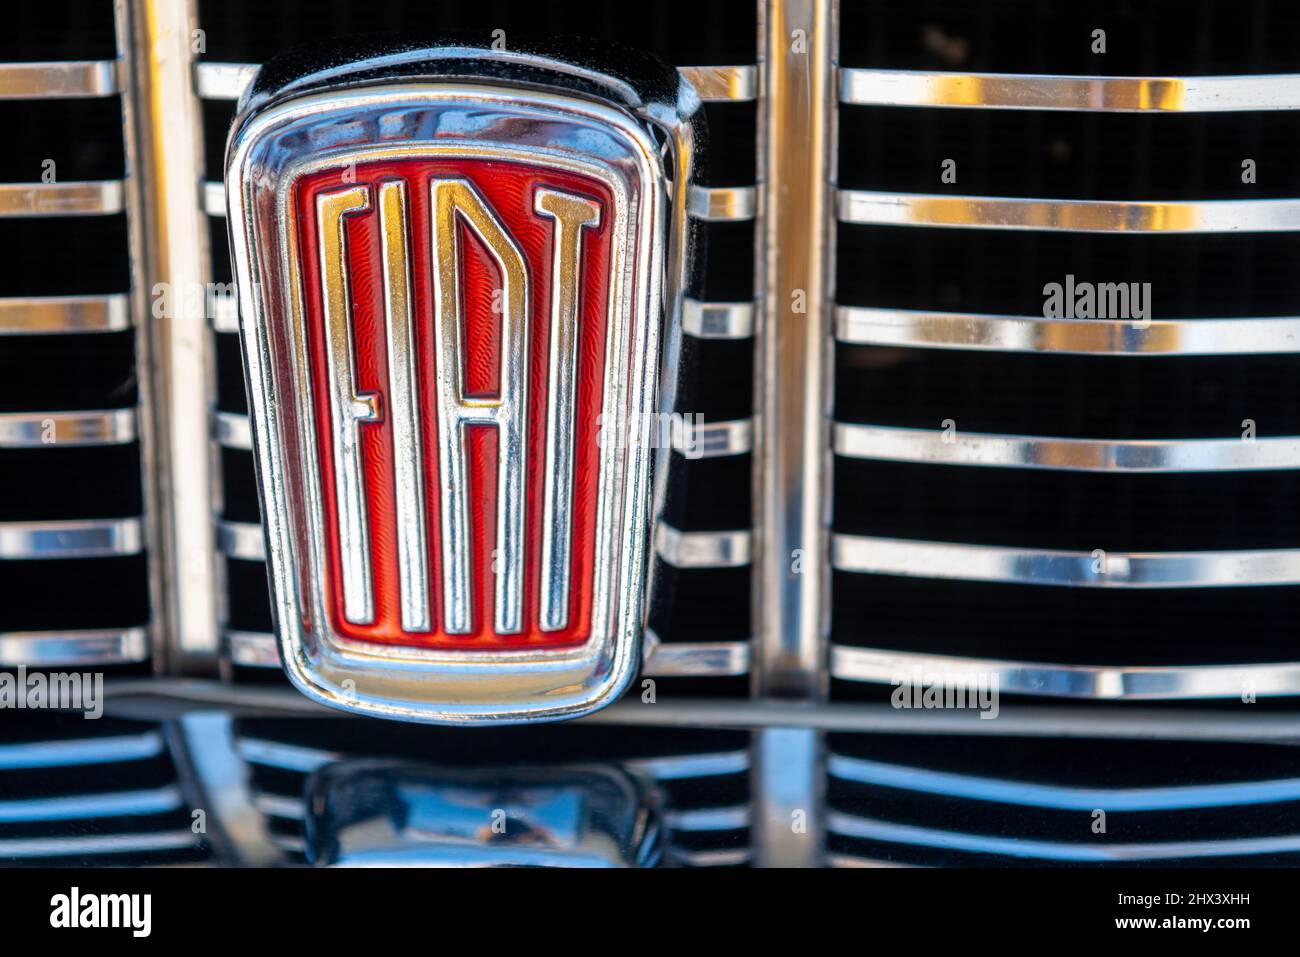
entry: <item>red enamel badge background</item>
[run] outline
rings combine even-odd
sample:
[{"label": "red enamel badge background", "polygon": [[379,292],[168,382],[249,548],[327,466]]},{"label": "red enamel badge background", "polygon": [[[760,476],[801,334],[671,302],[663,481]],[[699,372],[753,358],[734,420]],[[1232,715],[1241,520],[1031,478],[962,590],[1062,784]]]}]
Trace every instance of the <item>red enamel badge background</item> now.
[{"label": "red enamel badge background", "polygon": [[[573,645],[585,641],[590,634],[598,467],[598,418],[601,411],[613,209],[609,189],[590,177],[531,165],[489,160],[443,159],[361,163],[352,172],[332,168],[303,178],[294,188],[316,437],[318,442],[327,555],[325,577],[332,627],[348,639],[419,647],[490,650]],[[438,449],[435,378],[429,182],[434,178],[457,178],[470,180],[524,253],[528,271],[528,341],[527,462],[523,631],[514,635],[495,634],[492,553],[495,543],[497,430],[489,425],[466,428],[470,489],[473,633],[463,636],[443,632]],[[583,232],[579,283],[578,378],[574,413],[575,455],[569,626],[560,632],[543,632],[538,628],[541,526],[554,220],[534,213],[534,194],[540,186],[585,196],[601,204],[601,225]],[[318,245],[316,239],[316,198],[320,193],[359,186],[370,188],[369,209],[345,218],[345,258],[350,287],[357,390],[379,395],[380,422],[359,424],[369,525],[375,621],[365,626],[344,619]],[[393,179],[407,183],[407,227],[415,323],[433,631],[404,633],[400,622],[393,437],[389,402],[377,185]],[[500,322],[491,305],[501,281],[494,263],[462,222],[460,236],[465,385],[468,392],[488,396],[496,393],[500,353]]]}]

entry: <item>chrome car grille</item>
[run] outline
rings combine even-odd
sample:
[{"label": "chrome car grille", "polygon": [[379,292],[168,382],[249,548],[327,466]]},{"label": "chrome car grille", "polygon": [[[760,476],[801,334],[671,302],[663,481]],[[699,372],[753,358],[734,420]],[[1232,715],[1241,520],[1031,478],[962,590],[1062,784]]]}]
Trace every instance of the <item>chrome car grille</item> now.
[{"label": "chrome car grille", "polygon": [[[302,41],[351,33],[540,28],[639,45],[676,64],[703,92],[711,135],[703,181],[687,198],[705,251],[686,304],[676,407],[705,419],[704,457],[673,456],[659,529],[644,685],[588,724],[503,733],[489,749],[505,763],[531,759],[523,739],[614,765],[664,790],[671,862],[682,864],[1295,863],[1293,754],[1267,719],[1292,720],[1300,669],[1290,638],[1300,592],[1300,124],[1300,11],[1279,3],[1100,3],[1080,12],[1017,0],[743,0],[703,4],[658,0],[632,18],[610,5],[442,4],[131,0],[82,5],[46,0],[1,39],[0,112],[41,132],[0,165],[0,233],[10,237],[0,291],[0,667],[107,667],[113,677],[212,677],[233,697],[293,709],[273,637],[226,227],[222,155],[236,100],[263,60]],[[150,818],[137,841],[201,860],[211,849],[181,834],[192,799],[168,777],[206,737],[134,755],[163,738],[153,726],[104,736],[106,760],[160,762],[119,800],[85,783],[0,795],[0,859],[90,860],[98,851],[40,823],[79,807],[112,831],[118,814]],[[351,735],[361,722],[255,718],[222,730],[280,862],[302,860],[303,782],[321,763],[374,750]],[[922,672],[999,676],[1005,711],[998,721],[904,723],[888,703],[895,683]],[[1152,323],[1042,318],[1044,287],[1066,280],[1152,283]],[[465,761],[453,731],[395,727],[392,756]],[[208,288],[202,320],[158,315],[154,281]],[[3,740],[0,767],[29,773],[22,741]],[[1102,839],[1089,829],[1096,808],[1111,814]],[[1107,29],[1107,53],[1089,50],[1097,26]],[[1257,161],[1257,183],[1240,181],[1245,158]],[[956,182],[942,181],[942,160],[955,159]],[[48,151],[58,179],[38,182]]]}]

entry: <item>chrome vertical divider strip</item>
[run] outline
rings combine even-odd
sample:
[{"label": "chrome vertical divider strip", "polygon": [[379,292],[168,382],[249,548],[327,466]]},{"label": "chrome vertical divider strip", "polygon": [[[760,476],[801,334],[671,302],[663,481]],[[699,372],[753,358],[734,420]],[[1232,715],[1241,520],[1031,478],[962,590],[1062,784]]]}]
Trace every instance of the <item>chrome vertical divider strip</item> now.
[{"label": "chrome vertical divider strip", "polygon": [[[760,15],[760,188],[758,236],[761,253],[761,306],[756,329],[757,369],[755,459],[756,549],[754,592],[757,644],[753,673],[753,690],[759,697],[824,699],[827,683],[823,643],[826,583],[826,477],[830,462],[828,415],[830,237],[832,226],[834,120],[837,98],[833,79],[838,7],[836,0],[771,0]],[[774,730],[756,734],[754,841],[756,863],[761,866],[814,866],[822,855],[822,737],[816,732]]]},{"label": "chrome vertical divider strip", "polygon": [[218,651],[215,533],[210,518],[214,500],[214,476],[209,444],[209,402],[215,374],[211,336],[202,309],[190,310],[189,301],[207,299],[184,294],[208,279],[207,223],[196,201],[202,161],[200,109],[192,87],[192,38],[196,23],[195,0],[141,0],[131,5],[137,59],[135,68],[142,204],[144,215],[147,290],[162,282],[171,284],[176,314],[155,319],[154,406],[158,427],[157,468],[164,494],[159,499],[163,544],[162,605],[170,655],[169,671],[215,673]]},{"label": "chrome vertical divider strip", "polygon": [[151,656],[155,672],[167,667],[165,620],[162,610],[163,590],[160,517],[162,504],[153,408],[155,395],[153,329],[150,320],[150,289],[146,232],[148,220],[143,200],[146,181],[142,167],[139,115],[142,102],[136,82],[137,55],[129,0],[114,0],[115,41],[118,54],[117,81],[120,91],[130,279],[128,310],[133,318],[137,391],[134,430],[140,446],[140,474],[142,498],[142,531],[147,558],[149,609],[146,657]]}]

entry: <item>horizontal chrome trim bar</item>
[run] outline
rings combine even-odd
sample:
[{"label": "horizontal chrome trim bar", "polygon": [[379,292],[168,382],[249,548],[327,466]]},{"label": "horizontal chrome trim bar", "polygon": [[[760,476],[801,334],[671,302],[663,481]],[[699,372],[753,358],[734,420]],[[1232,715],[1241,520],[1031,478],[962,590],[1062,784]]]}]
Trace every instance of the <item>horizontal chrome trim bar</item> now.
[{"label": "horizontal chrome trim bar", "polygon": [[759,68],[755,65],[732,65],[728,66],[683,66],[678,68],[680,74],[694,85],[702,100],[706,102],[738,102],[751,101],[757,98],[759,82]]},{"label": "horizontal chrome trim bar", "polygon": [[245,414],[217,411],[213,415],[213,439],[222,446],[234,449],[251,450],[251,433],[249,417]]},{"label": "horizontal chrome trim bar", "polygon": [[831,676],[844,680],[895,684],[920,670],[956,682],[981,679],[997,673],[999,691],[1004,693],[1098,700],[1168,700],[1241,697],[1246,690],[1261,697],[1300,695],[1300,662],[1276,662],[1228,665],[1102,666],[970,658],[920,652],[908,652],[832,644],[830,658]]},{"label": "horizontal chrome trim bar", "polygon": [[277,642],[274,634],[266,632],[255,632],[235,630],[225,630],[224,635],[227,652],[233,664],[242,667],[277,668],[281,665]]},{"label": "horizontal chrome trim bar", "polygon": [[136,628],[56,631],[0,632],[0,667],[41,667],[130,664],[147,660],[149,656],[147,630],[143,627]]},{"label": "horizontal chrome trim bar", "polygon": [[262,524],[220,521],[217,524],[217,547],[220,552],[230,558],[252,561],[265,561],[265,543]]},{"label": "horizontal chrome trim bar", "polygon": [[140,518],[119,518],[121,519],[0,523],[0,559],[54,559],[115,556],[136,554],[143,550],[143,530]]},{"label": "horizontal chrome trim bar", "polygon": [[35,335],[116,332],[131,328],[132,322],[126,293],[102,296],[44,297],[22,298],[0,298],[0,335]]},{"label": "horizontal chrome trim bar", "polygon": [[666,756],[662,757],[637,759],[621,762],[629,769],[660,781],[729,775],[747,772],[750,767],[749,751],[744,750],[739,751]]},{"label": "horizontal chrome trim bar", "polygon": [[1300,852],[1300,835],[1284,835],[1253,838],[1132,844],[1069,843],[948,831],[854,816],[832,811],[828,816],[828,828],[831,833],[859,839],[1012,857],[1084,862],[1163,860]]},{"label": "horizontal chrome trim bar", "polygon": [[219,181],[209,181],[202,184],[201,191],[201,207],[206,215],[223,218],[227,215],[224,183]]},{"label": "horizontal chrome trim bar", "polygon": [[304,800],[300,797],[296,798],[262,792],[256,795],[253,800],[255,807],[265,815],[293,820],[304,820],[306,815]]},{"label": "horizontal chrome trim bar", "polygon": [[122,212],[125,207],[124,184],[119,180],[56,183],[0,183],[0,217],[48,217],[113,214]]},{"label": "horizontal chrome trim bar", "polygon": [[0,801],[0,823],[20,823],[71,820],[165,813],[183,807],[183,800],[179,789],[173,785],[155,789],[15,800]]},{"label": "horizontal chrome trim bar", "polygon": [[1064,200],[1008,197],[946,195],[848,190],[838,191],[838,215],[842,222],[857,224],[1098,233],[1162,233],[1173,234],[1300,231],[1300,199],[1173,201],[1168,202]]},{"label": "horizontal chrome trim bar", "polygon": [[697,426],[684,423],[681,428],[674,426],[671,430],[672,448],[690,457],[703,458],[723,457],[749,453],[753,446],[753,419],[742,419],[729,421],[705,422]]},{"label": "horizontal chrome trim bar", "polygon": [[0,770],[29,770],[74,765],[78,766],[144,760],[158,756],[164,752],[164,741],[158,732],[147,732],[142,734],[67,740],[35,740],[16,744],[0,745]]},{"label": "horizontal chrome trim bar", "polygon": [[0,448],[47,448],[112,445],[130,442],[137,437],[135,408],[126,408],[101,411],[75,412],[0,413]]},{"label": "horizontal chrome trim bar", "polygon": [[0,858],[32,858],[73,857],[85,855],[145,853],[198,847],[199,838],[188,830],[167,832],[46,838],[0,839]]},{"label": "horizontal chrome trim bar", "polygon": [[750,826],[751,818],[750,807],[740,806],[668,811],[665,815],[665,822],[671,830],[683,832],[707,832],[742,829]]},{"label": "horizontal chrome trim bar", "polygon": [[209,301],[213,309],[212,324],[214,331],[221,333],[239,333],[239,325],[238,303],[236,294],[213,294]]},{"label": "horizontal chrome trim bar", "polygon": [[722,339],[742,339],[752,337],[754,328],[754,316],[755,306],[753,302],[702,302],[686,297],[683,301],[682,323],[684,332],[697,338]]},{"label": "horizontal chrome trim bar", "polygon": [[241,757],[249,763],[290,771],[308,773],[326,764],[339,760],[344,756],[340,753],[308,748],[270,740],[250,738],[238,738],[237,749]]},{"label": "horizontal chrome trim bar", "polygon": [[691,867],[728,867],[744,865],[752,859],[752,852],[749,848],[697,850],[675,847],[670,850],[670,856],[676,861]]},{"label": "horizontal chrome trim bar", "polygon": [[1136,788],[1078,788],[953,773],[831,754],[828,760],[830,776],[856,783],[973,800],[1061,810],[1090,811],[1097,808],[1118,811],[1163,811],[1265,804],[1300,800],[1300,779],[1280,779],[1183,786]]},{"label": "horizontal chrome trim bar", "polygon": [[1035,316],[1010,316],[967,313],[940,313],[842,305],[836,307],[836,339],[853,344],[1013,352],[1129,356],[1280,354],[1300,352],[1300,316],[1223,319],[1153,320],[1144,328],[1131,321],[1091,319],[1051,319]]},{"label": "horizontal chrome trim bar", "polygon": [[641,673],[646,676],[659,677],[679,676],[702,677],[728,677],[744,675],[749,672],[752,650],[750,641],[677,642],[665,643],[650,629],[646,629],[644,643],[646,660]]},{"label": "horizontal chrome trim bar", "polygon": [[118,66],[115,60],[97,61],[70,61],[7,63],[0,64],[0,99],[84,98],[109,96],[119,92]]},{"label": "horizontal chrome trim bar", "polygon": [[851,458],[932,464],[1018,468],[1083,472],[1148,473],[1238,471],[1300,468],[1300,437],[1263,438],[1250,441],[1231,439],[1107,440],[992,434],[891,427],[835,422],[833,429],[834,452]]},{"label": "horizontal chrome trim bar", "polygon": [[707,222],[734,222],[750,220],[755,217],[757,209],[757,190],[754,186],[710,187],[691,185],[687,194],[687,213],[695,218]]},{"label": "horizontal chrome trim bar", "polygon": [[[707,102],[720,101],[745,101],[756,99],[758,86],[758,68],[753,65],[732,66],[683,66],[678,71],[696,87],[701,99]],[[195,63],[194,80],[196,95],[202,99],[225,100],[237,100],[256,75],[258,64],[207,62]]]},{"label": "horizontal chrome trim bar", "polygon": [[1141,113],[1192,113],[1281,110],[1300,110],[1300,74],[1167,77],[1118,77],[1024,74],[967,74],[940,72],[846,68],[840,72],[840,101],[846,104],[858,105]]},{"label": "horizontal chrome trim bar", "polygon": [[[679,676],[706,677],[724,677],[748,674],[750,655],[749,642],[738,641],[662,643],[650,632],[646,633],[647,646],[652,649],[642,671],[643,675],[657,677]],[[272,633],[227,630],[224,635],[229,656],[233,664],[243,667],[279,668],[281,664],[277,641]]]},{"label": "horizontal chrome trim bar", "polygon": [[1105,557],[1086,552],[925,541],[839,534],[832,537],[832,565],[842,571],[899,576],[1027,584],[1108,588],[1180,588],[1279,585],[1300,584],[1300,549],[1146,553],[1106,552]]},{"label": "horizontal chrome trim bar", "polygon": [[657,527],[655,544],[657,554],[667,563],[679,568],[718,568],[743,567],[751,563],[752,537],[751,531],[684,532],[662,523]]}]

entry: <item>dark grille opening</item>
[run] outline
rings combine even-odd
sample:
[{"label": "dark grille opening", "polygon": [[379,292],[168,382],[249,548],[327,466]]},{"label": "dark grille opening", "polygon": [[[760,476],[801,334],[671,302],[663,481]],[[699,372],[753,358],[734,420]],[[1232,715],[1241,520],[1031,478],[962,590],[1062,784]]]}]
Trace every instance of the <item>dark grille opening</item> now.
[{"label": "dark grille opening", "polygon": [[[945,71],[1123,75],[1223,74],[1292,72],[1300,68],[1300,56],[1291,40],[1300,32],[1300,12],[1293,5],[1263,0],[1211,0],[1193,5],[1177,0],[1097,0],[1085,5],[1045,4],[1030,0],[875,0],[844,3],[841,12],[841,61],[848,66]],[[1092,30],[1107,30],[1106,54],[1091,53]]]},{"label": "dark grille opening", "polygon": [[[677,66],[754,65],[758,55],[757,5],[750,0],[730,0],[700,8],[681,0],[665,0],[637,19],[604,2],[521,4],[516,2],[452,3],[424,8],[382,0],[369,4],[335,4],[325,10],[308,3],[201,3],[199,20],[207,43],[199,62],[262,63],[279,52],[314,41],[360,33],[401,32],[409,36],[457,30],[476,42],[490,43],[493,30],[505,30],[507,45],[532,33],[573,34],[644,49]],[[704,416],[705,424],[749,417],[753,414],[753,340],[697,340],[687,336],[683,342],[675,409]],[[750,455],[688,462],[674,454],[670,472],[669,523],[684,530],[737,530],[751,527]],[[702,302],[752,302],[756,291],[754,222],[697,222],[698,260],[686,294]],[[704,107],[708,135],[700,155],[695,182],[710,187],[754,186],[757,174],[757,105],[753,102],[709,102]],[[270,630],[269,611],[257,611],[268,592],[252,570],[262,565],[229,559],[227,579],[230,629]],[[250,453],[226,449],[222,453],[223,519],[251,523],[260,519]],[[236,334],[217,333],[217,409],[246,415],[242,359]],[[205,178],[213,182],[222,176],[226,138],[235,110],[233,102],[208,100],[203,103]],[[718,640],[721,632],[700,622],[717,622],[717,614],[694,619],[693,602],[660,619],[662,640]],[[212,279],[220,284],[232,280],[225,219],[210,218]],[[749,636],[747,568],[723,573],[745,584],[726,603],[736,617],[725,629],[739,640]],[[679,688],[698,687],[701,693],[745,694],[746,679],[728,677],[709,687],[703,679],[671,679]],[[671,570],[673,581],[712,580],[715,570]],[[676,597],[656,596],[656,607],[676,606]]]},{"label": "dark grille opening", "polygon": [[[1103,866],[1110,864],[1178,866],[1198,865],[1293,865],[1297,859],[1293,822],[1297,798],[1295,794],[1263,792],[1257,784],[1291,780],[1297,757],[1294,747],[1212,742],[1070,740],[1055,738],[999,738],[830,734],[828,851],[855,859],[944,866]],[[1095,810],[1105,810],[1105,832],[1094,831]]]},{"label": "dark grille opening", "polygon": [[12,9],[7,10],[6,29],[0,39],[0,61],[17,62],[111,59],[116,56],[113,7],[111,0],[43,0],[39,3],[18,3],[9,5]]}]

